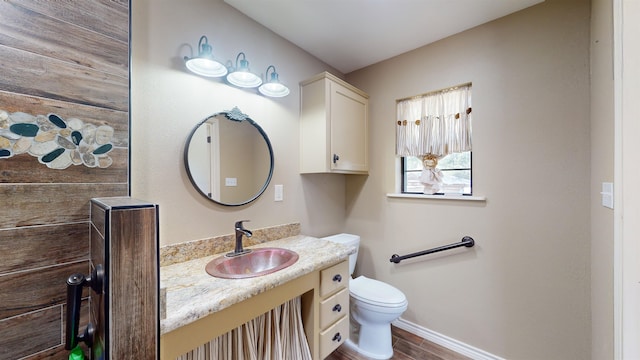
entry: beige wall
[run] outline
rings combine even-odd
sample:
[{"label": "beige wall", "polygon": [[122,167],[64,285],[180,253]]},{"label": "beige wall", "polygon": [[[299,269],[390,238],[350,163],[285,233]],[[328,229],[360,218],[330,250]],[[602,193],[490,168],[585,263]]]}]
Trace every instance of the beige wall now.
[{"label": "beige wall", "polygon": [[[162,245],[232,233],[234,220],[251,219],[246,225],[249,229],[301,221],[303,233],[311,235],[321,235],[338,232],[344,228],[345,208],[345,181],[342,175],[298,175],[299,142],[298,137],[299,93],[298,82],[330,68],[310,55],[244,16],[220,0],[190,0],[186,3],[168,0],[141,0],[132,3],[132,82],[131,86],[132,120],[131,190],[133,196],[160,204],[160,240]],[[267,132],[274,150],[275,168],[271,183],[262,197],[249,205],[240,207],[224,207],[208,201],[193,189],[184,169],[183,158],[184,143],[192,128],[207,116],[236,106],[250,116]],[[201,34],[207,36],[216,56],[223,60],[234,59],[240,51],[245,52],[253,72],[262,73],[273,63],[280,74],[280,79],[290,87],[292,93],[284,99],[272,99],[260,96],[255,90],[247,91],[224,85],[221,81],[202,78],[186,72],[182,58],[190,54],[189,46],[196,47]],[[284,184],[284,202],[274,202],[274,184]]]},{"label": "beige wall", "polygon": [[613,210],[603,207],[599,193],[603,182],[614,182],[614,127],[613,92],[614,88],[613,75],[613,47],[612,0],[592,0],[591,35],[591,199],[591,283],[592,321],[592,359],[612,359],[614,355],[613,322],[613,221]]},{"label": "beige wall", "polygon": [[[360,234],[362,241],[358,272],[387,282],[401,289],[408,296],[409,308],[402,318],[507,359],[589,359],[591,354],[590,307],[590,164],[589,37],[590,1],[548,0],[542,4],[347,75],[347,80],[370,94],[371,133],[371,171],[368,178],[348,178],[347,231]],[[386,198],[385,193],[394,191],[394,136],[395,100],[465,82],[473,82],[474,133],[473,138],[473,194],[487,196],[487,202],[400,199]],[[412,252],[457,241],[464,235],[471,235],[478,242],[474,248],[395,265],[387,261],[392,254]]]},{"label": "beige wall", "polygon": [[[357,272],[386,281],[406,292],[411,304],[403,319],[508,359],[563,359],[610,358],[612,344],[611,295],[611,212],[599,206],[599,185],[611,179],[612,138],[608,116],[610,49],[608,0],[594,0],[592,63],[595,101],[589,105],[589,0],[553,0],[348,75],[347,80],[369,93],[371,121],[370,176],[298,175],[298,142],[299,81],[331,68],[217,0],[190,0],[187,6],[168,0],[143,0],[133,3],[132,56],[132,196],[159,203],[162,245],[231,233],[234,220],[251,219],[250,229],[300,220],[304,234],[320,236],[342,231],[360,234],[363,241]],[[474,193],[487,196],[487,202],[467,202],[388,199],[385,194],[394,190],[394,141],[395,99],[470,81],[474,84]],[[263,197],[248,206],[227,209],[209,202],[192,189],[182,164],[183,143],[194,125],[210,114],[237,106],[260,124],[272,140],[276,165],[272,182]],[[243,50],[256,73],[273,63],[292,92],[287,98],[273,100],[186,73],[181,59],[203,34],[208,36],[216,54],[226,61]],[[387,261],[391,254],[411,252],[460,240],[463,235],[474,236],[477,246],[395,266]],[[284,184],[285,202],[273,202],[273,184]],[[593,305],[593,332],[591,328],[591,301]]]}]

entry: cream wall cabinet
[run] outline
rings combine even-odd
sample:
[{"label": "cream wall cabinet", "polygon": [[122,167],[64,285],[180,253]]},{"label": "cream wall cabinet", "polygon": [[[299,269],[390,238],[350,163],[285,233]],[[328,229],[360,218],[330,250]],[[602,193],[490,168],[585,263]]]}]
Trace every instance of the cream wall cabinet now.
[{"label": "cream wall cabinet", "polygon": [[368,95],[362,91],[329,73],[325,72],[300,83],[301,93],[300,138],[301,142],[300,173],[327,173],[368,174],[369,167],[368,160]]}]

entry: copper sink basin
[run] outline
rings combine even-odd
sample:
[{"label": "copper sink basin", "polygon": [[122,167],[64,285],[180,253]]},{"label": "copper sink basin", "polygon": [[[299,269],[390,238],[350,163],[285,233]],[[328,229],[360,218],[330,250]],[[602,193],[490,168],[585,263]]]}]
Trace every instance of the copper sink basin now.
[{"label": "copper sink basin", "polygon": [[297,253],[293,251],[281,248],[257,248],[248,253],[232,257],[222,256],[214,259],[206,265],[206,271],[209,275],[220,278],[233,279],[238,279],[255,277],[270,274],[285,268],[295,263],[299,257]]}]

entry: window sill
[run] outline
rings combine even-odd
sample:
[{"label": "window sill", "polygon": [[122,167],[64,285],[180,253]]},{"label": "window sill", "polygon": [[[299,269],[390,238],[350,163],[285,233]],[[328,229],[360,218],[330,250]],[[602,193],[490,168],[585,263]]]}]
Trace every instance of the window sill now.
[{"label": "window sill", "polygon": [[388,193],[387,196],[389,198],[404,198],[417,199],[440,200],[444,200],[467,201],[486,201],[486,196],[476,196],[454,195],[435,195],[415,194],[393,193]]}]

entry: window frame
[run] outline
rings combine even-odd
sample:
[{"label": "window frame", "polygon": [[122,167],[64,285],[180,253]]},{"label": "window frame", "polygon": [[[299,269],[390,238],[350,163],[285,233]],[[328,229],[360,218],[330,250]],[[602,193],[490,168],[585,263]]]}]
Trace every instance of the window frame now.
[{"label": "window frame", "polygon": [[[407,179],[406,178],[407,172],[412,172],[423,171],[421,170],[407,170],[406,167],[407,157],[403,155],[400,159],[400,170],[401,174],[400,179],[401,182],[400,187],[401,194],[424,194],[421,192],[410,192],[406,190]],[[443,172],[450,171],[461,171],[468,170],[470,175],[469,184],[470,192],[466,193],[458,194],[464,196],[473,196],[473,151],[469,150],[469,168],[461,168],[441,169],[439,170]],[[440,192],[433,194],[429,194],[432,195],[442,196],[446,195],[444,192]]]}]

